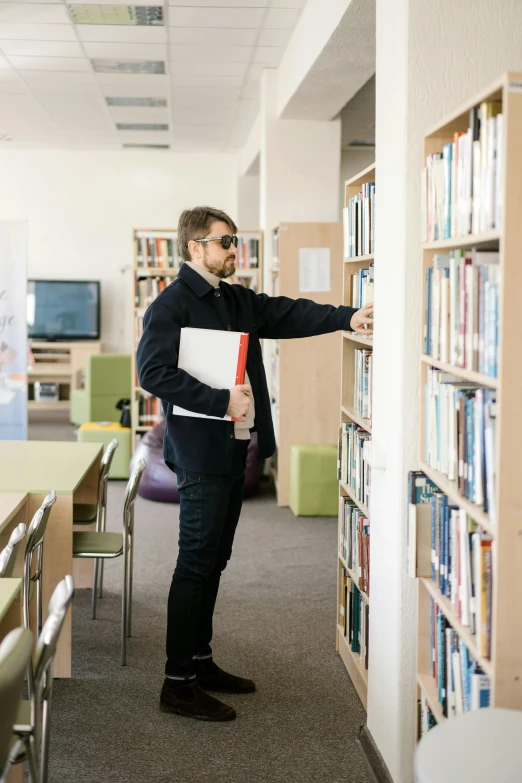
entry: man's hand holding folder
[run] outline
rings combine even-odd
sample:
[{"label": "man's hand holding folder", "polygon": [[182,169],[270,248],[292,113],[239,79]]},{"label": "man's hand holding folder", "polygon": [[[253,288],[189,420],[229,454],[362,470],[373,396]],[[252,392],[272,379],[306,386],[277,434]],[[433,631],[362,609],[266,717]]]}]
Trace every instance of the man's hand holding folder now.
[{"label": "man's hand holding folder", "polygon": [[245,384],[235,386],[230,389],[230,399],[229,406],[226,413],[233,419],[237,421],[246,421],[246,415],[250,407],[252,400],[252,390],[250,385]]}]

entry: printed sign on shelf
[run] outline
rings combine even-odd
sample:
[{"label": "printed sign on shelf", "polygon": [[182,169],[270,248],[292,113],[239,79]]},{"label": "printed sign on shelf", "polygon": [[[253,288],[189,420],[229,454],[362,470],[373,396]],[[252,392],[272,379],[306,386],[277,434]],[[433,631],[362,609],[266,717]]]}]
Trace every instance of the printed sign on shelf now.
[{"label": "printed sign on shelf", "polygon": [[0,440],[22,440],[27,438],[27,329],[26,316],[27,262],[27,224],[20,222],[0,222]]}]

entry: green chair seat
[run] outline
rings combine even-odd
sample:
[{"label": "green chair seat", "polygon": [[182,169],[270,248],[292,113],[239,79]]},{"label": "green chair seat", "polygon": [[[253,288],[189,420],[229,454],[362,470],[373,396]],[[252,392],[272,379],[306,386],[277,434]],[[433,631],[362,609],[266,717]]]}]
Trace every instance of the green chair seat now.
[{"label": "green chair seat", "polygon": [[87,504],[75,503],[73,506],[73,524],[89,524],[96,521],[97,513],[97,504]]},{"label": "green chair seat", "polygon": [[116,557],[122,554],[123,550],[123,533],[95,532],[91,532],[73,531],[73,557]]}]

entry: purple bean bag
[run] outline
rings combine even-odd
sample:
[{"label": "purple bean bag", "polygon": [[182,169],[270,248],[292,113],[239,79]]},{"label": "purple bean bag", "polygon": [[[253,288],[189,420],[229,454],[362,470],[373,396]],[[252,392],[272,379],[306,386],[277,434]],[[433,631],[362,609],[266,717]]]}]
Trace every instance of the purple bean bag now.
[{"label": "purple bean bag", "polygon": [[[131,470],[140,458],[144,458],[147,464],[146,468],[142,477],[138,493],[142,497],[155,501],[164,502],[179,503],[180,499],[177,487],[177,478],[175,473],[168,468],[163,459],[163,440],[166,424],[165,419],[141,438],[133,455],[130,466]],[[263,468],[263,461],[259,459],[258,450],[257,433],[253,431],[248,449],[245,479],[245,497],[250,497],[257,491]]]}]

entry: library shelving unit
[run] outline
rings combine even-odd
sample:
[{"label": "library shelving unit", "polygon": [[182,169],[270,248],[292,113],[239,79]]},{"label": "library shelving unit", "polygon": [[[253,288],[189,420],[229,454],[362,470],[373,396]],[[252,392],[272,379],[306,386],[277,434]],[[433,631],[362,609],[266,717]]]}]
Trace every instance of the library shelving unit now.
[{"label": "library shelving unit", "polygon": [[[133,263],[133,295],[132,322],[133,345],[132,356],[132,385],[131,416],[133,449],[135,448],[137,439],[150,430],[160,421],[163,415],[160,401],[155,398],[139,386],[136,367],[136,351],[142,331],[143,317],[147,308],[161,291],[174,280],[182,263],[177,242],[177,231],[173,229],[135,229],[133,235],[134,258]],[[240,284],[260,292],[262,285],[262,231],[255,229],[238,231],[239,242],[236,274],[226,281]]]},{"label": "library shelving unit", "polygon": [[[277,452],[272,473],[275,481],[278,506],[288,506],[290,493],[290,469],[291,447],[297,444],[337,443],[338,421],[336,412],[340,389],[340,373],[334,370],[338,365],[338,350],[340,335],[333,333],[305,340],[299,339],[271,341],[271,355],[272,375],[271,394],[272,412],[276,436]],[[341,305],[342,224],[338,223],[284,223],[275,228],[272,237],[272,294],[297,298],[308,298],[320,304]],[[330,257],[329,282],[306,280],[306,262],[300,250],[327,249]],[[319,288],[328,290],[311,290],[317,281]],[[300,256],[304,263],[300,267]]]},{"label": "library shelving unit", "polygon": [[[338,593],[337,598],[337,620],[336,647],[365,709],[367,705],[368,673],[367,663],[369,655],[360,654],[362,650],[357,643],[351,644],[349,626],[351,618],[350,606],[353,606],[354,590],[366,616],[364,627],[369,619],[370,598],[367,592],[361,588],[360,572],[350,567],[341,550],[341,535],[346,499],[351,500],[364,516],[369,520],[369,509],[350,485],[341,479],[339,483],[339,502],[337,576]],[[355,424],[371,436],[372,432],[371,420],[363,417],[356,406],[354,385],[356,352],[362,350],[373,351],[373,338],[350,332],[342,332],[341,367],[340,426],[346,423]],[[373,253],[365,253],[343,258],[342,305],[354,306],[354,276],[373,265],[374,258]],[[348,206],[349,200],[358,195],[365,184],[375,182],[375,165],[371,165],[345,183],[345,210]],[[362,647],[367,649],[367,635]],[[345,221],[345,235],[348,229]]]},{"label": "library shelving unit", "polygon": [[[46,342],[33,340],[30,345],[32,361],[28,366],[28,411],[70,410],[70,391],[82,388],[83,377],[87,360],[90,355],[101,353],[101,341]],[[35,400],[34,385],[35,381],[57,384],[59,391],[59,398],[57,402],[40,402]]]},{"label": "library shelving unit", "polygon": [[[442,595],[437,583],[428,576],[418,577],[418,630],[417,675],[418,694],[429,708],[436,723],[446,719],[439,698],[439,687],[431,671],[430,610],[432,599],[467,650],[472,661],[476,662],[490,680],[490,706],[522,709],[522,491],[520,445],[522,441],[522,372],[520,364],[522,337],[522,307],[520,301],[522,289],[522,233],[520,229],[520,213],[522,202],[522,73],[509,73],[478,95],[427,133],[424,142],[424,156],[443,152],[443,146],[454,142],[455,134],[467,132],[470,125],[470,112],[489,102],[500,102],[504,128],[499,134],[503,158],[497,174],[500,178],[497,192],[504,207],[495,228],[463,236],[424,242],[421,253],[423,269],[423,331],[426,305],[425,276],[437,253],[446,253],[452,250],[496,250],[499,254],[500,275],[498,289],[498,361],[496,377],[439,361],[424,353],[420,357],[421,385],[420,468],[449,499],[452,505],[462,510],[493,539],[492,553],[491,654],[486,657],[469,625],[463,625],[451,600]],[[483,508],[462,495],[457,483],[425,463],[426,385],[430,366],[452,374],[458,381],[478,383],[480,387],[496,390],[495,520]]]}]

